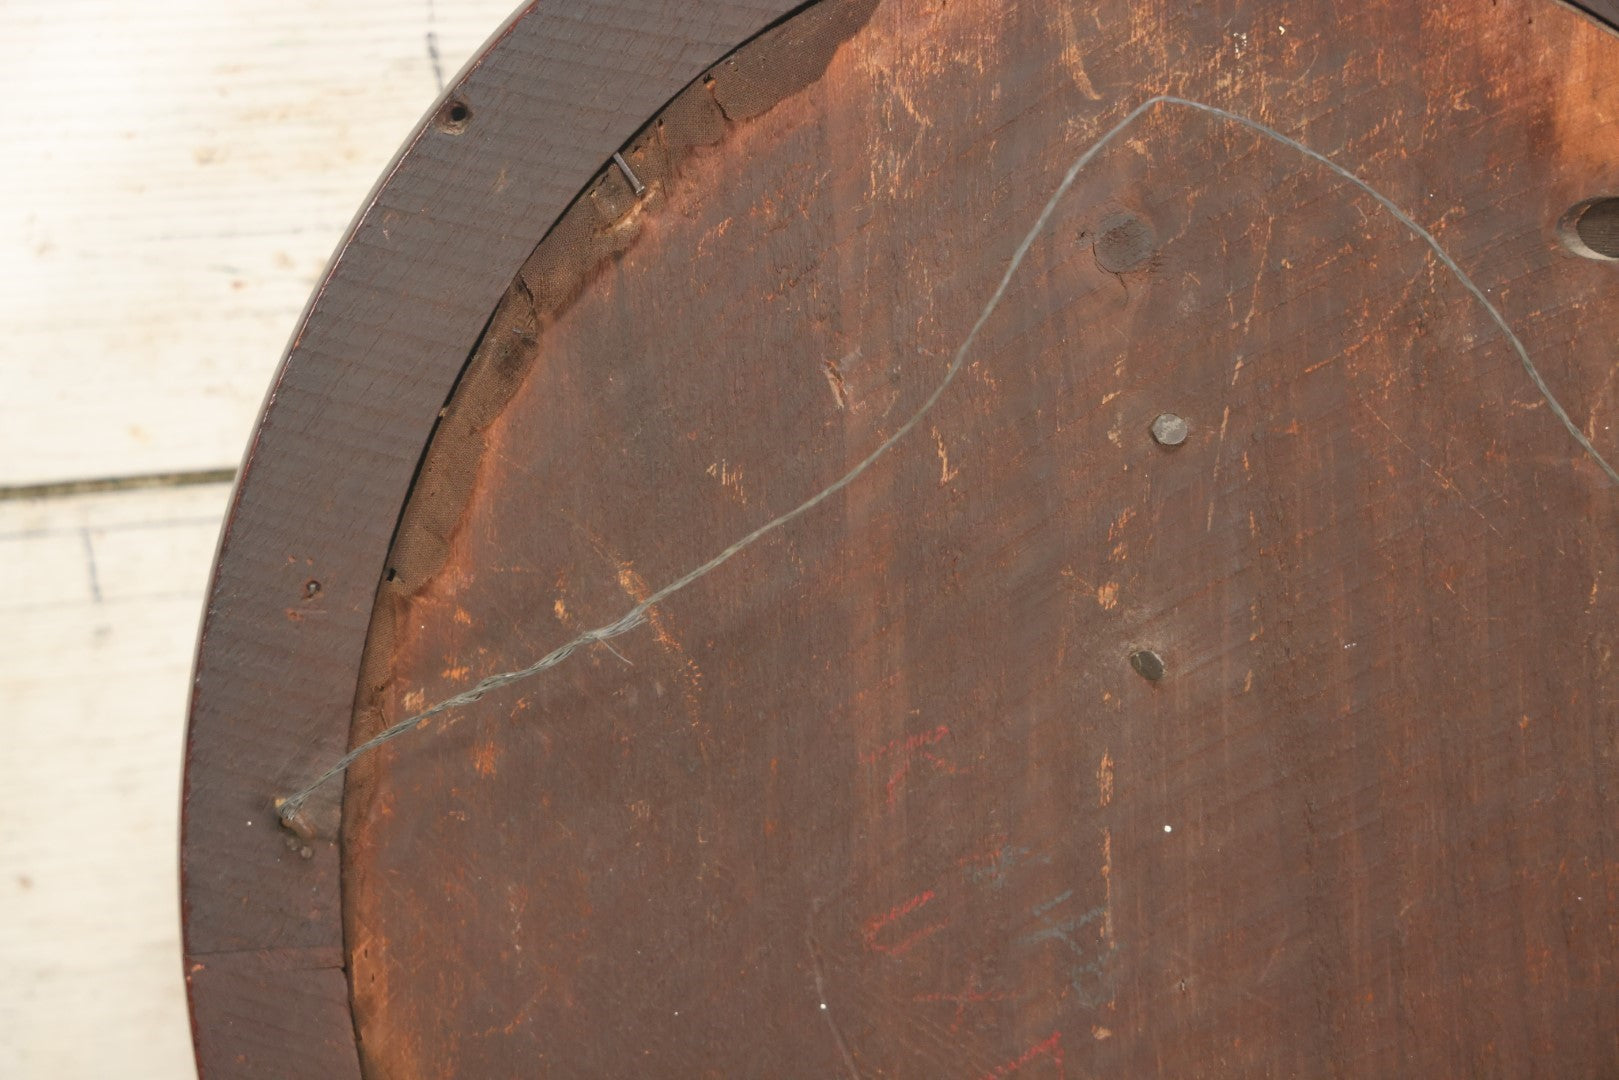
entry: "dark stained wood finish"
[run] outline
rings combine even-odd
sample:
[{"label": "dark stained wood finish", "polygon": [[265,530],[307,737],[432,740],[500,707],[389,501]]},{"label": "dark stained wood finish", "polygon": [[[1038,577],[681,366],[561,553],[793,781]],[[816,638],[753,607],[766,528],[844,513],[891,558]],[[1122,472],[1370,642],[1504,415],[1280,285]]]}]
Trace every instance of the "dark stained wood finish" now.
[{"label": "dark stained wood finish", "polygon": [[[361,214],[318,291],[278,374],[244,468],[219,554],[200,640],[188,736],[182,865],[186,965],[201,1068],[205,1077],[356,1076],[353,1042],[333,1043],[325,1034],[347,1023],[347,1008],[331,988],[341,974],[338,852],[330,840],[313,844],[308,860],[284,845],[270,803],[343,751],[375,587],[409,483],[438,411],[511,274],[602,162],[672,95],[716,59],[793,7],[793,0],[546,0],[517,15],[449,93],[473,111],[464,131],[451,135],[424,121]],[[324,969],[292,967],[268,1000],[242,958],[267,953],[330,958]],[[305,599],[311,579],[322,585],[316,599]]]},{"label": "dark stained wood finish", "polygon": [[[1557,423],[1488,312],[1414,232],[1365,193],[1279,141],[1185,106],[1162,104],[1121,135],[1069,192],[959,380],[918,430],[836,500],[757,545],[662,607],[649,628],[480,702],[379,753],[346,827],[346,896],[357,1024],[368,1074],[478,1077],[532,1068],[564,1075],[1369,1075],[1591,1074],[1615,1056],[1611,663],[1618,489]],[[1257,4],[1100,6],[1082,21],[1047,4],[886,2],[816,84],[688,164],[628,249],[540,339],[533,371],[495,425],[446,566],[398,617],[385,717],[392,721],[598,625],[850,469],[926,399],[1063,170],[1153,88],[1236,111],[1328,153],[1426,225],[1489,295],[1600,449],[1613,456],[1615,268],[1564,253],[1554,227],[1567,206],[1612,184],[1619,166],[1619,44],[1563,10],[1512,2],[1488,12]],[[1191,420],[1188,443],[1166,451],[1147,432],[1164,409]],[[1163,656],[1169,674],[1149,684],[1127,659],[1141,647]]]},{"label": "dark stained wood finish", "polygon": [[1619,26],[1619,0],[1577,0],[1574,6],[1613,26]]},{"label": "dark stained wood finish", "polygon": [[[516,267],[583,182],[679,86],[774,15],[769,6],[596,3],[522,17],[457,92],[474,110],[465,134],[420,134],[361,220],[294,345],[248,462],[205,625],[188,755],[185,867],[188,973],[205,1076],[356,1076],[355,1022],[370,1075],[1595,1075],[1619,1057],[1613,861],[1615,488],[1557,424],[1484,309],[1409,231],[1362,192],[1275,141],[1182,106],[1157,107],[1100,156],[1067,196],[956,383],[919,429],[842,495],[680,594],[644,629],[589,652],[380,751],[339,857],[331,836],[285,844],[268,805],[342,751],[370,605],[409,480],[450,382]],[[935,383],[1063,169],[1136,103],[1166,90],[1254,117],[1350,168],[1429,229],[1499,308],[1572,416],[1612,461],[1619,270],[1563,252],[1552,227],[1573,202],[1619,188],[1619,38],[1558,4],[1096,3],[886,0],[819,81],[693,158],[630,247],[540,339],[534,370],[496,424],[446,567],[414,597],[393,651],[390,720],[601,622],[833,479],[893,430]],[[1165,451],[1146,432],[1163,409],[1191,420],[1188,443]],[[1149,685],[1127,660],[1140,647],[1164,657],[1166,678]]]}]

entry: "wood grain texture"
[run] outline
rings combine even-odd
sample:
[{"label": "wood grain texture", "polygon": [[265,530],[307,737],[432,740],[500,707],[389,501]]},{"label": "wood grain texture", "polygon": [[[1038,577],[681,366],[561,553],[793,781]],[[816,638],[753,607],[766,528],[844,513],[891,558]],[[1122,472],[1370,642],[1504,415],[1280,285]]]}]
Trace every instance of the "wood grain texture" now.
[{"label": "wood grain texture", "polygon": [[1609,25],[1615,27],[1619,27],[1619,0],[1575,0],[1574,6]]},{"label": "wood grain texture", "polygon": [[347,1080],[360,1076],[348,1003],[348,985],[339,949],[280,949],[188,956],[186,975],[194,1017],[196,1055],[203,1075],[313,1077]]},{"label": "wood grain texture", "polygon": [[196,626],[229,487],[219,483],[205,488],[0,502],[0,561],[8,575],[0,603],[6,646],[0,661],[0,869],[0,1075],[18,1080],[94,1080],[118,1062],[118,1075],[144,1079],[185,1077],[192,1070],[180,962],[179,896],[173,868],[182,717]]},{"label": "wood grain texture", "polygon": [[[1169,101],[1141,115],[1077,178],[959,378],[911,436],[825,506],[762,540],[657,609],[648,626],[466,707],[379,751],[345,822],[345,903],[356,1021],[367,1075],[1084,1075],[1595,1075],[1615,1056],[1612,639],[1618,489],[1558,422],[1490,313],[1497,309],[1600,452],[1615,456],[1614,266],[1570,256],[1554,229],[1565,208],[1616,180],[1619,42],[1549,5],[1386,7],[1101,4],[1082,26],[1044,4],[892,2],[837,53],[823,80],[728,135],[623,213],[634,239],[554,322],[542,312],[529,377],[481,437],[482,463],[463,515],[448,520],[448,560],[387,627],[394,665],[381,720],[390,723],[595,627],[846,473],[926,401],[1063,171],[1154,90],[1231,110],[1276,134]],[[1372,195],[1285,142],[1325,152],[1435,236],[1445,258]],[[1160,411],[1186,416],[1192,436],[1170,451],[1147,434]],[[1156,685],[1131,668],[1142,648],[1168,667]]]},{"label": "wood grain texture", "polygon": [[[623,665],[603,654],[467,711],[427,755],[407,740],[380,762],[390,815],[357,822],[349,872],[419,885],[350,895],[366,932],[347,941],[373,1049],[439,1072],[542,1061],[556,1070],[872,1070],[894,1075],[1062,1075],[1065,1069],[1500,1071],[1550,1053],[1576,1065],[1610,1058],[1612,951],[1606,893],[1605,639],[1529,634],[1521,612],[1604,603],[1613,494],[1546,413],[1483,314],[1397,221],[1264,138],[1172,111],[1149,118],[1077,188],[955,397],[869,484],[680,599]],[[544,650],[573,619],[602,617],[836,475],[926,390],[1063,166],[1135,103],[1166,88],[1251,114],[1357,170],[1439,236],[1521,333],[1587,434],[1611,457],[1612,380],[1568,327],[1612,287],[1609,268],[1568,258],[1547,239],[1556,211],[1612,182],[1612,37],[1564,7],[1520,0],[1484,12],[1368,4],[1345,24],[1328,5],[1104,5],[1083,23],[1032,4],[890,4],[820,83],[750,126],[691,182],[685,216],[658,219],[543,344],[539,375],[500,423],[451,571],[422,594],[420,630],[401,644],[396,711]],[[281,1075],[265,1026],[308,1033],[332,1076],[357,1068],[336,1016],[337,856],[326,837],[304,859],[267,825],[266,804],[340,753],[366,618],[407,482],[447,388],[513,270],[581,184],[677,87],[771,15],[760,8],[607,4],[522,18],[461,91],[475,121],[462,136],[420,136],[362,221],[295,346],[265,419],[227,539],[199,663],[187,802],[187,948],[292,972],[269,1004],[231,972],[192,987],[211,1075]],[[1194,418],[1194,439],[1169,458],[1143,432],[1167,398]],[[1166,655],[1171,675],[1154,690],[1123,659],[1146,645]],[[1148,226],[1148,258],[1111,239],[1122,215]]]},{"label": "wood grain texture", "polygon": [[446,78],[502,23],[516,0],[237,0],[228,4],[183,0],[136,4],[16,0],[0,7],[0,36],[10,55],[0,72],[0,95],[27,108],[0,136],[8,164],[0,174],[0,321],[8,330],[0,351],[0,485],[236,466],[279,355],[348,223],[403,138],[439,94],[429,37]]},{"label": "wood grain texture", "polygon": [[[787,3],[714,2],[697,9],[668,0],[541,4],[518,17],[451,91],[472,110],[472,122],[458,135],[425,125],[411,140],[358,222],[323,283],[274,384],[243,472],[215,571],[199,651],[187,749],[181,881],[188,963],[216,954],[333,949],[341,946],[336,852],[329,844],[316,845],[308,859],[285,847],[270,815],[271,799],[342,751],[371,602],[395,520],[434,417],[510,275],[590,175],[646,118],[705,66],[788,9]],[[209,1011],[196,1022],[278,1026],[285,1032],[333,1030],[330,976],[313,970],[275,997],[276,1013],[238,980],[192,982],[193,1009],[206,993]],[[207,1054],[200,1062],[204,1076],[282,1076],[282,1062]],[[299,1057],[300,1069],[339,1075],[353,1066],[351,1045],[320,1066]],[[318,598],[307,597],[311,579],[322,584]]]},{"label": "wood grain texture", "polygon": [[[21,0],[0,5],[0,39],[9,49],[0,84],[14,114],[0,136],[7,160],[0,181],[0,540],[5,628],[0,679],[0,1075],[9,1080],[174,1080],[195,1075],[182,970],[176,852],[183,731],[198,622],[233,476],[278,357],[339,239],[399,143],[439,94],[428,38],[450,77],[512,10],[515,0],[321,0],[47,4]],[[166,491],[153,469],[209,469],[213,484]],[[31,497],[17,486],[65,481]],[[131,491],[131,473],[155,486]]]}]

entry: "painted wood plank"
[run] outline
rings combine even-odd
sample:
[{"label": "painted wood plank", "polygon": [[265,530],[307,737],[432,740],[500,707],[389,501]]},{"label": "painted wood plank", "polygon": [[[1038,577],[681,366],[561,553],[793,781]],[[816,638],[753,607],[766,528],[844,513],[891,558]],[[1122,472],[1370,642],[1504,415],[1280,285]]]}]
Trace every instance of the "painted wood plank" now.
[{"label": "painted wood plank", "polygon": [[217,467],[238,462],[275,365],[322,269],[348,223],[416,120],[431,106],[442,85],[511,11],[515,0],[250,0],[228,4],[183,0],[157,5],[21,0],[0,7],[0,37],[9,47],[0,92],[25,109],[0,135],[7,167],[0,174],[0,318],[7,329],[0,369],[0,485]]},{"label": "painted wood plank", "polygon": [[[0,8],[0,34],[13,52],[0,83],[31,115],[0,137],[9,165],[0,178],[0,316],[9,328],[0,365],[0,486],[235,465],[279,355],[331,250],[397,146],[454,72],[510,11],[511,0],[371,0],[341,7],[309,1],[129,6],[95,2],[63,6],[26,0]],[[11,571],[0,614],[16,630],[0,664],[0,739],[7,747],[0,782],[0,1073],[8,1077],[69,1077],[194,1075],[181,971],[175,854],[183,722],[196,627],[228,486],[0,503],[0,557]]]},{"label": "painted wood plank", "polygon": [[196,625],[228,486],[199,487],[0,504],[0,564],[8,567],[8,588],[0,593],[0,620],[14,629],[0,663],[0,842],[0,1075],[18,1078],[173,1077],[193,1074],[179,948],[178,886],[175,863],[182,728]]}]

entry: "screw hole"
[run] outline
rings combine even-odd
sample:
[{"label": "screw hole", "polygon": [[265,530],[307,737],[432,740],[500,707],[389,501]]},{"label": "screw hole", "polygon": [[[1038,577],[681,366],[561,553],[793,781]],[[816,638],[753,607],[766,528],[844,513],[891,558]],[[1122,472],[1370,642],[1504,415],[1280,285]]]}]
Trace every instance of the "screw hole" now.
[{"label": "screw hole", "polygon": [[1131,654],[1129,658],[1131,666],[1142,677],[1150,682],[1156,682],[1162,679],[1166,671],[1164,661],[1154,650],[1140,650]]},{"label": "screw hole", "polygon": [[305,583],[304,590],[305,599],[313,599],[321,593],[322,587],[319,581],[311,579]]},{"label": "screw hole", "polygon": [[447,134],[458,135],[465,130],[472,116],[470,107],[463,102],[453,100],[446,103],[440,110],[436,123],[439,130]]},{"label": "screw hole", "polygon": [[1558,230],[1563,244],[1572,252],[1587,258],[1609,261],[1619,261],[1619,197],[1602,197],[1584,201],[1571,208],[1560,221]]}]

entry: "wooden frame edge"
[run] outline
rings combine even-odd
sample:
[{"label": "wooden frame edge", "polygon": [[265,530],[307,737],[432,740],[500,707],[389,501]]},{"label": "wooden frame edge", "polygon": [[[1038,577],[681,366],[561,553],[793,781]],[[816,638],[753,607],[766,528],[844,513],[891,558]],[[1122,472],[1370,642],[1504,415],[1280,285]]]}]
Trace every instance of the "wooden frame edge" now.
[{"label": "wooden frame edge", "polygon": [[[539,0],[521,9],[500,28],[413,131],[350,227],[301,319],[267,397],[233,495],[215,561],[194,669],[182,801],[181,879],[186,979],[199,1069],[204,1077],[360,1076],[348,1000],[335,837],[291,844],[272,813],[272,800],[342,752],[375,588],[399,513],[433,422],[496,302],[522,261],[600,166],[678,91],[725,54],[802,5],[800,0]],[[449,123],[445,110],[457,105],[471,113]]]},{"label": "wooden frame edge", "polygon": [[[413,131],[351,225],[306,308],[269,392],[238,480],[215,562],[196,659],[186,745],[181,861],[186,977],[199,1070],[204,1077],[360,1076],[344,969],[339,854],[332,838],[288,846],[270,803],[341,753],[348,738],[353,694],[378,576],[432,422],[517,267],[600,166],[681,88],[747,39],[803,6],[801,0],[536,0],[505,22]],[[1611,29],[1619,29],[1619,0],[1576,0],[1568,5]],[[464,126],[440,122],[451,102],[471,110]]]}]

